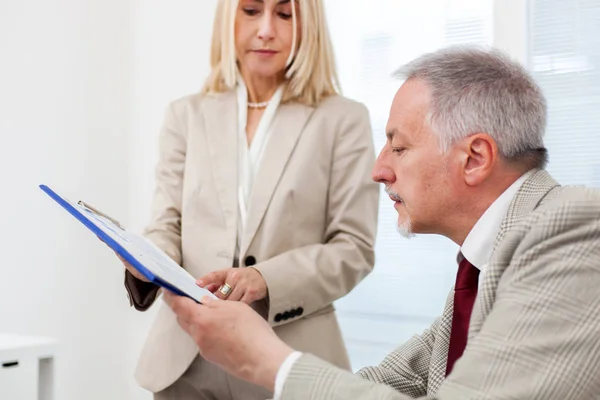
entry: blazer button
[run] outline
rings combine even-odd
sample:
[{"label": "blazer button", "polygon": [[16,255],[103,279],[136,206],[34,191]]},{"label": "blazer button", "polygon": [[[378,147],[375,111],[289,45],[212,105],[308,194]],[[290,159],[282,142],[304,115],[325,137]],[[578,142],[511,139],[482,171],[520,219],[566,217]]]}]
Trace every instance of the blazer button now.
[{"label": "blazer button", "polygon": [[252,266],[256,264],[256,260],[254,256],[250,255],[245,258],[245,265],[248,266]]},{"label": "blazer button", "polygon": [[290,313],[291,312],[287,311],[283,313],[283,318],[284,320],[288,320],[290,317]]},{"label": "blazer button", "polygon": [[275,317],[274,316],[274,321],[277,323],[281,321],[283,316],[282,315],[281,313],[277,313]]},{"label": "blazer button", "polygon": [[303,310],[304,311],[302,307],[299,307],[297,310],[296,314],[297,316],[301,316],[303,314]]}]

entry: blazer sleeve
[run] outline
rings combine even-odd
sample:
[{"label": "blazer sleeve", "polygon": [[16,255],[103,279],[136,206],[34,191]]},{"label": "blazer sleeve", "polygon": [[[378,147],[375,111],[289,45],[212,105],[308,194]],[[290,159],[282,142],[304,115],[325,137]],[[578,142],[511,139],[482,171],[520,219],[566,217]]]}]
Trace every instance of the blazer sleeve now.
[{"label": "blazer sleeve", "polygon": [[414,397],[407,396],[396,391],[391,387],[381,383],[369,382],[345,370],[340,369],[310,354],[306,354],[299,358],[294,364],[285,382],[280,399],[285,400],[346,400],[350,399],[357,400],[405,400],[414,399]]},{"label": "blazer sleeve", "polygon": [[[174,106],[172,103],[167,109],[162,127],[159,136],[159,157],[155,172],[155,186],[152,205],[151,219],[143,234],[181,266],[181,213],[183,178],[186,154],[187,141],[183,130],[178,121]],[[159,287],[151,283],[144,282],[137,279],[127,271],[125,271],[125,285],[130,297],[130,301],[137,310],[145,311],[154,303],[159,291]]]},{"label": "blazer sleeve", "polygon": [[454,291],[452,288],[448,295],[442,316],[436,319],[422,334],[414,336],[391,353],[377,366],[364,367],[356,374],[367,380],[378,383],[382,383],[393,388],[397,391],[415,398],[426,395],[429,386],[430,374],[434,369],[441,369],[445,374],[447,349],[452,320]]},{"label": "blazer sleeve", "polygon": [[286,313],[295,313],[294,316],[308,315],[321,309],[350,292],[374,267],[374,244],[376,233],[378,212],[379,186],[370,179],[375,156],[368,110],[362,105],[354,103],[355,109],[348,110],[338,128],[333,151],[332,164],[328,194],[327,221],[324,243],[305,246],[288,251],[254,266],[264,276],[268,289],[268,320],[274,327],[295,319],[285,317]]},{"label": "blazer sleeve", "polygon": [[441,321],[441,316],[431,326],[420,335],[416,335],[387,356],[378,366],[364,367],[356,373],[364,379],[377,383],[382,383],[393,388],[397,391],[415,398],[426,395],[433,347],[435,340]]}]

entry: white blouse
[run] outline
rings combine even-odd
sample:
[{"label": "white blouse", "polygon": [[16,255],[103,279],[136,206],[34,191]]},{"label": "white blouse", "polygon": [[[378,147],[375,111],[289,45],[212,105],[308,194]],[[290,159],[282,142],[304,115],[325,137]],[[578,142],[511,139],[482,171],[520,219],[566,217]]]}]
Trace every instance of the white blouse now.
[{"label": "white blouse", "polygon": [[271,126],[276,112],[281,100],[283,93],[283,86],[279,87],[269,102],[260,120],[250,146],[248,146],[246,130],[247,118],[248,97],[246,85],[241,78],[239,78],[237,88],[238,128],[238,222],[238,230],[236,250],[234,259],[239,261],[239,251],[246,223],[247,212],[249,208],[253,185],[257,174],[262,157],[272,132]]}]

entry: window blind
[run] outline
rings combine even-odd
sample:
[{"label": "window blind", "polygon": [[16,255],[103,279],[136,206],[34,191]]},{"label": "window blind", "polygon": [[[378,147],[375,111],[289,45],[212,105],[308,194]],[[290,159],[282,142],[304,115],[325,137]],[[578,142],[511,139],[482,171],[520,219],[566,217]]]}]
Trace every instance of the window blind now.
[{"label": "window blind", "polygon": [[528,33],[529,37],[529,67],[544,93],[548,103],[548,126],[546,131],[545,142],[549,152],[549,172],[562,184],[583,184],[600,188],[600,0],[530,0]]}]

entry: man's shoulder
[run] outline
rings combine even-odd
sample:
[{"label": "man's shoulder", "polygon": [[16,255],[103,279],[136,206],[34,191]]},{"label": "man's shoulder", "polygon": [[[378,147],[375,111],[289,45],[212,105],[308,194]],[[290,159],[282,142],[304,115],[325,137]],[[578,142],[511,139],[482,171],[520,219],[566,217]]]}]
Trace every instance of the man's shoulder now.
[{"label": "man's shoulder", "polygon": [[505,285],[524,279],[524,273],[532,276],[536,274],[553,274],[557,271],[563,271],[590,266],[596,269],[600,251],[600,190],[581,186],[555,186],[537,207],[518,220],[498,243],[491,268],[498,272],[489,276],[502,276]]},{"label": "man's shoulder", "polygon": [[539,208],[536,208],[535,212],[547,214],[552,214],[552,211],[557,211],[560,209],[576,209],[584,205],[587,210],[588,206],[592,210],[596,209],[600,210],[600,189],[583,186],[560,186],[552,190],[540,204]]},{"label": "man's shoulder", "polygon": [[523,219],[516,230],[530,231],[529,236],[534,235],[540,239],[545,239],[579,229],[585,228],[589,231],[600,231],[600,189],[581,186],[560,186],[553,189],[532,212]]}]

